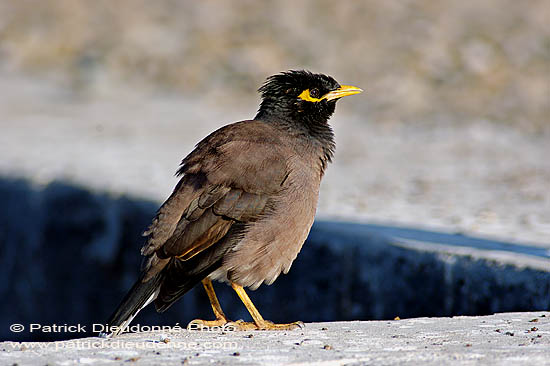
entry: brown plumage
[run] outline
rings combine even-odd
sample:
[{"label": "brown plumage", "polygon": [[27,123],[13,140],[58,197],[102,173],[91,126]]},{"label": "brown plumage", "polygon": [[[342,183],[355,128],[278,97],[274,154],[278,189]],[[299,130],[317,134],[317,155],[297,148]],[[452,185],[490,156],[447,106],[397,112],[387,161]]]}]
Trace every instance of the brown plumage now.
[{"label": "brown plumage", "polygon": [[[263,101],[255,119],[231,124],[219,129],[203,139],[183,161],[177,175],[182,177],[171,195],[161,207],[145,234],[148,238],[140,253],[146,257],[140,278],[112,317],[109,324],[115,327],[125,327],[140,309],[153,301],[158,311],[163,311],[197,283],[203,281],[220,324],[227,322],[209,284],[210,279],[230,282],[242,299],[242,287],[258,288],[262,283],[271,284],[282,273],[287,273],[306,239],[314,219],[321,179],[334,150],[333,134],[328,122],[339,97],[360,92],[358,88],[342,86],[328,76],[301,71],[292,71],[271,77],[261,89]],[[257,328],[269,328],[256,310],[256,315],[251,311]],[[243,299],[247,308],[254,307]]]}]

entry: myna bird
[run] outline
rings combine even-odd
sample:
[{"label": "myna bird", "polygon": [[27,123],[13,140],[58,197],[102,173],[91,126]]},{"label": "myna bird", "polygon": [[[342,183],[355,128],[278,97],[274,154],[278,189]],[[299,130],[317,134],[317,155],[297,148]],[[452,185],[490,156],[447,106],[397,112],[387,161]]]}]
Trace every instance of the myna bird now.
[{"label": "myna bird", "polygon": [[[126,328],[139,311],[153,301],[158,312],[163,312],[193,287],[201,281],[210,300],[216,319],[212,321],[194,320],[189,324],[202,327],[221,326],[230,324],[238,329],[295,329],[304,323],[277,324],[264,320],[245,292],[244,287],[256,289],[263,283],[272,284],[281,272],[287,273],[307,237],[314,220],[321,180],[335,149],[334,135],[328,121],[335,110],[336,102],[342,97],[363,92],[357,87],[341,85],[330,76],[303,71],[288,71],[269,77],[259,90],[262,100],[255,119],[226,125],[203,139],[188,156],[184,158],[177,173],[181,178],[171,195],[160,208],[144,236],[148,238],[140,253],[145,256],[140,277],[109,320],[106,336],[118,334]],[[212,280],[222,281],[231,285],[250,313],[253,323],[229,321],[222,310],[212,286]]]}]

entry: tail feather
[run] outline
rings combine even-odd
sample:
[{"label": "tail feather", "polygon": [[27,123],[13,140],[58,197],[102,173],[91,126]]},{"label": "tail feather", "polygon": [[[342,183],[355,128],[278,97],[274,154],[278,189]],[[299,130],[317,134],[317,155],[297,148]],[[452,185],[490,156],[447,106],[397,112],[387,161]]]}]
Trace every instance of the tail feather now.
[{"label": "tail feather", "polygon": [[215,262],[210,264],[204,268],[200,268],[194,267],[192,272],[187,269],[187,263],[180,261],[175,261],[164,270],[166,276],[161,289],[154,301],[157,312],[161,313],[165,311],[176,301],[215,270],[221,266],[221,259]]},{"label": "tail feather", "polygon": [[163,277],[162,271],[146,282],[142,282],[141,276],[136,282],[124,298],[116,310],[109,319],[106,331],[99,334],[100,337],[109,338],[117,335],[123,332],[138,313],[142,309],[155,300],[158,295]]},{"label": "tail feather", "polygon": [[128,293],[108,321],[108,327],[106,332],[100,334],[101,337],[109,338],[120,334],[130,323],[140,310],[154,301],[157,312],[163,312],[188,291],[222,265],[223,257],[229,248],[233,247],[237,241],[241,238],[240,234],[244,229],[244,224],[234,224],[227,235],[215,245],[213,245],[189,259],[185,261],[172,257],[162,270],[149,279],[147,271],[142,272],[141,276]]}]

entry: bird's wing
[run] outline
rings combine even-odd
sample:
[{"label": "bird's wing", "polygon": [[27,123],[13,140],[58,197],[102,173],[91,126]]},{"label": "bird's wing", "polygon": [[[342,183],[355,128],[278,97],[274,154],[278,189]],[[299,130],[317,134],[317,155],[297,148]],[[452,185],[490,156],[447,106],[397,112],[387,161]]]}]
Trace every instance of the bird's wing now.
[{"label": "bird's wing", "polygon": [[247,121],[227,126],[213,133],[198,144],[194,151],[183,160],[179,173],[183,175],[171,196],[161,207],[146,234],[149,238],[142,250],[142,254],[147,256],[156,252],[159,258],[176,257],[187,260],[214,244],[224,237],[235,222],[253,222],[269,211],[271,197],[282,189],[282,183],[288,174],[286,160],[280,158],[285,154],[284,147],[273,133],[272,128],[260,122]]}]

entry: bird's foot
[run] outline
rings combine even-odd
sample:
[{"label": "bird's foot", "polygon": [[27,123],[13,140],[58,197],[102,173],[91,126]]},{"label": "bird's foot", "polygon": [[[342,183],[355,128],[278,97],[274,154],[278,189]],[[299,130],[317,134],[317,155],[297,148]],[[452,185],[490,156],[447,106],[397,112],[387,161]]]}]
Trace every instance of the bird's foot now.
[{"label": "bird's foot", "polygon": [[273,322],[266,320],[264,320],[257,325],[253,323],[257,327],[254,329],[263,330],[290,330],[301,329],[305,328],[305,324],[301,321],[297,321],[292,323],[282,324],[273,323]]},{"label": "bird's foot", "polygon": [[187,330],[196,331],[210,331],[214,330],[231,331],[267,330],[286,330],[303,329],[305,326],[303,322],[299,321],[286,324],[277,324],[270,321],[264,320],[258,324],[254,322],[246,322],[242,320],[232,321],[223,318],[212,320],[212,321],[197,319],[191,321],[187,326]]},{"label": "bird's foot", "polygon": [[223,330],[229,324],[233,323],[225,318],[219,318],[215,320],[209,320],[195,319],[190,322],[187,326],[187,330],[194,331]]},{"label": "bird's foot", "polygon": [[234,321],[227,323],[228,330],[229,329],[235,331],[243,331],[254,330],[258,329],[257,325],[253,322],[245,322],[245,321],[241,319],[241,320]]},{"label": "bird's foot", "polygon": [[233,321],[223,318],[219,318],[213,321],[198,319],[192,320],[187,326],[187,330],[194,331],[211,331],[215,330],[230,331],[239,331],[252,330],[259,329],[257,325],[253,322],[246,322],[242,320]]},{"label": "bird's foot", "polygon": [[302,329],[305,327],[304,323],[300,321],[286,324],[277,324],[267,320],[262,320],[259,324],[255,322],[246,322],[242,320],[232,322],[231,321],[225,324],[225,329],[229,330],[238,331],[261,330],[287,330]]}]

